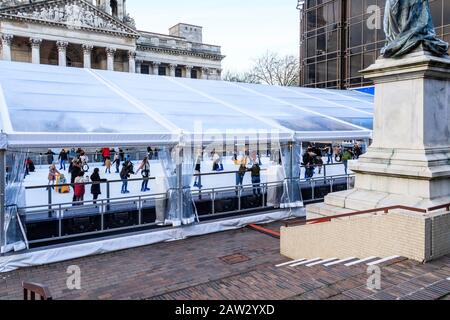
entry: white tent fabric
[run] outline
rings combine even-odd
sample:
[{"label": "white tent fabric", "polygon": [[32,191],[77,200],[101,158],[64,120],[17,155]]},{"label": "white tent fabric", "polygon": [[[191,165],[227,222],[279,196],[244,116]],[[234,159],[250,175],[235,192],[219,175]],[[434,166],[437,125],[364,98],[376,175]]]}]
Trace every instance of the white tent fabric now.
[{"label": "white tent fabric", "polygon": [[0,144],[5,144],[5,138],[8,147],[38,147],[124,145],[138,145],[176,143],[187,137],[197,139],[212,133],[219,135],[232,135],[244,139],[260,139],[275,134],[283,141],[294,140],[353,139],[370,137],[373,118],[373,97],[362,93],[334,90],[295,88],[179,78],[75,68],[64,68],[56,66],[0,61],[0,130]]}]

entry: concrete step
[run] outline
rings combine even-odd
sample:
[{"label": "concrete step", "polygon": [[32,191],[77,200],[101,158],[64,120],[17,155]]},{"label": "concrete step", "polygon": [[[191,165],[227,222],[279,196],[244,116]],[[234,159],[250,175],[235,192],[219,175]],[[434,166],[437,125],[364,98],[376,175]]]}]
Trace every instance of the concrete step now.
[{"label": "concrete step", "polygon": [[306,206],[307,216],[307,220],[340,215],[345,214],[353,212],[353,210],[346,209],[333,206],[325,204],[326,203],[317,203],[319,204],[314,204]]},{"label": "concrete step", "polygon": [[350,257],[342,259],[336,258],[330,258],[324,259],[319,257],[312,259],[300,259],[289,261],[279,264],[274,267],[279,268],[292,268],[305,267],[309,268],[313,267],[320,266],[328,268],[335,267],[341,265],[348,267],[361,266],[359,265],[373,266],[375,265],[380,266],[384,266],[392,264],[406,260],[407,259],[399,256],[394,256],[382,258],[373,256],[360,259],[361,258]]}]

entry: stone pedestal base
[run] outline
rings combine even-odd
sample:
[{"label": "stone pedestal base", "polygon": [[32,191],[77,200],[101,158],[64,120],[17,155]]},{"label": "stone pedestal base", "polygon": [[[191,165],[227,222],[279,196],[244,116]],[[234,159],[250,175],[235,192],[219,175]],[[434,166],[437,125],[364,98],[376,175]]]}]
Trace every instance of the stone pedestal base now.
[{"label": "stone pedestal base", "polygon": [[380,59],[363,72],[366,77],[374,80],[376,87],[373,142],[367,153],[356,162],[350,164],[350,168],[356,173],[355,189],[332,194],[326,197],[324,204],[310,206],[307,211],[311,218],[321,215],[332,215],[383,207],[403,205],[424,209],[443,204],[450,203],[450,58],[434,57],[420,49],[401,59]]}]

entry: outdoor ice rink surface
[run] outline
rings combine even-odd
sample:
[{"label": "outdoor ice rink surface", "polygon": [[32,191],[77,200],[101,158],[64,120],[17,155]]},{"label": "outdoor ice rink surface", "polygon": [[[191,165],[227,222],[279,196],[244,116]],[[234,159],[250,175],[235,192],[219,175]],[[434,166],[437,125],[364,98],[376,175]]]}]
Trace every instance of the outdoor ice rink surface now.
[{"label": "outdoor ice rink surface", "polygon": [[[119,181],[117,182],[110,182],[110,199],[119,199],[143,196],[150,196],[156,194],[165,194],[168,187],[160,160],[153,160],[150,162],[151,168],[151,177],[156,178],[149,181],[150,192],[141,192],[141,181],[129,181],[128,186],[129,194],[121,194],[121,188],[122,184],[119,174],[115,172],[115,165],[111,169],[111,174],[105,172],[105,167],[100,163],[91,163],[89,171],[86,175],[90,176],[95,168],[99,168],[101,178],[110,181]],[[235,173],[230,173],[222,174],[212,171],[212,160],[207,159],[201,163],[202,174],[215,173],[211,175],[202,176],[202,190],[222,188],[235,186]],[[48,205],[49,194],[45,187],[37,189],[27,189],[25,193],[25,207],[45,206]],[[48,180],[48,173],[49,165],[36,165],[36,171],[26,177],[24,183],[25,187],[47,186]],[[52,204],[72,204],[73,190],[71,189],[70,193],[62,194],[51,189],[51,200]],[[342,164],[327,167],[326,172],[327,176],[335,176],[344,174],[344,168]],[[261,183],[267,183],[267,178],[266,169],[272,165],[269,158],[264,157],[260,159],[262,163]],[[233,171],[239,170],[230,157],[223,160],[224,172]],[[84,201],[92,201],[91,186],[87,185]],[[102,182],[101,189],[102,194],[99,196],[99,200],[107,198],[106,184]],[[70,182],[70,174],[68,171],[68,164],[66,164],[66,170],[61,170],[60,173],[64,174],[69,184]],[[248,172],[244,178],[244,185],[251,185],[251,176]],[[316,167],[314,178],[324,177],[324,169],[320,175]],[[130,179],[142,179],[141,172],[136,175],[131,175]],[[138,168],[141,161],[133,161],[135,172]],[[304,171],[302,167],[301,179],[304,179]],[[59,169],[59,163],[55,162],[57,169]],[[193,177],[191,183],[192,187],[194,183]],[[199,190],[193,186],[193,191]]]}]

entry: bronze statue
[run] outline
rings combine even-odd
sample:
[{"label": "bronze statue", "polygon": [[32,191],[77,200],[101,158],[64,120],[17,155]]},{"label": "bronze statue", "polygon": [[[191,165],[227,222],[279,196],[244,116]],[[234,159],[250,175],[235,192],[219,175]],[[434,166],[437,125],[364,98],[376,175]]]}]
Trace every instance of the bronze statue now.
[{"label": "bronze statue", "polygon": [[446,55],[449,47],[447,43],[437,38],[433,24],[428,0],[386,0],[386,6],[384,24],[384,30],[386,35],[387,43],[385,47],[380,51],[384,58],[397,58],[409,53],[422,44],[423,48],[428,51],[437,56],[442,56]]}]

